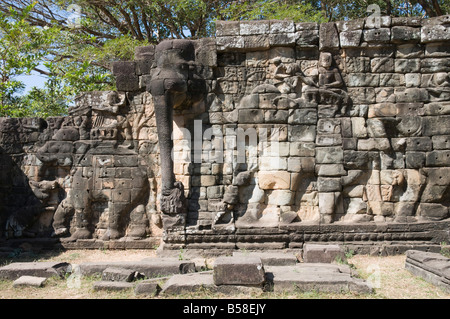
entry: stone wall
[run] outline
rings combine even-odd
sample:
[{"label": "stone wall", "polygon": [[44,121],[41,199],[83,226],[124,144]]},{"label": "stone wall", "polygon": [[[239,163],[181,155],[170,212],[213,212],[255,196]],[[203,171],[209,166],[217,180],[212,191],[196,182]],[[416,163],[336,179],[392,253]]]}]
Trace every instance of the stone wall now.
[{"label": "stone wall", "polygon": [[[135,61],[113,63],[118,92],[90,92],[78,97],[69,117],[43,119],[1,119],[1,178],[0,233],[3,237],[53,236],[69,247],[112,244],[118,241],[151,245],[163,238],[165,248],[233,249],[238,248],[297,248],[308,242],[340,242],[365,251],[399,252],[414,247],[438,247],[441,241],[449,242],[450,168],[450,18],[445,16],[431,19],[382,17],[378,20],[364,19],[334,23],[295,23],[291,21],[217,21],[216,37],[191,41],[166,41],[159,45],[137,48]],[[155,117],[155,88],[150,85],[156,79],[168,82],[171,78],[162,66],[173,57],[186,59],[176,72],[187,88],[173,113],[174,176],[184,187],[186,209],[175,217],[160,211],[161,175],[157,125]],[[186,57],[186,42],[193,44],[194,56]]]}]

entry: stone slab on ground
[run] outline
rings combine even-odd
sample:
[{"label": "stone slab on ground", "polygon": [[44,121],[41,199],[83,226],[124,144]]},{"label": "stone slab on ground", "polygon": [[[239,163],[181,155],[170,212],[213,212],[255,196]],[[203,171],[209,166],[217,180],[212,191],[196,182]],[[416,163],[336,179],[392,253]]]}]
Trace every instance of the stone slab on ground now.
[{"label": "stone slab on ground", "polygon": [[331,263],[335,261],[339,258],[344,261],[345,255],[342,249],[338,245],[330,244],[332,245],[320,244],[305,244],[303,248],[303,261],[306,263]]},{"label": "stone slab on ground", "polygon": [[43,287],[47,279],[46,277],[26,276],[21,276],[13,282],[13,287]]},{"label": "stone slab on ground", "polygon": [[428,282],[436,286],[440,287],[447,292],[450,293],[450,259],[438,253],[427,252],[415,250],[408,250],[406,254],[405,268],[414,275],[421,277]]},{"label": "stone slab on ground", "polygon": [[22,276],[32,276],[49,278],[54,276],[59,277],[63,277],[68,270],[70,264],[63,262],[20,262],[9,264],[0,268],[0,278],[3,279],[14,280]]},{"label": "stone slab on ground", "polygon": [[179,295],[180,294],[206,290],[213,293],[221,293],[230,295],[238,293],[250,293],[261,292],[263,289],[256,287],[242,286],[236,285],[222,285],[218,286],[214,284],[213,275],[213,271],[206,271],[204,272],[175,275],[165,282],[162,288],[161,294],[172,295]]},{"label": "stone slab on ground", "polygon": [[109,262],[89,262],[79,264],[80,268],[81,274],[86,276],[98,274],[101,274],[105,269],[110,267],[128,269],[138,272],[148,278],[160,277],[170,275],[187,273],[195,271],[195,265],[192,261],[188,261],[168,258],[161,259],[157,258],[152,259],[148,259],[141,261],[131,261]]},{"label": "stone slab on ground", "polygon": [[259,257],[261,260],[264,266],[294,266],[298,261],[297,257],[291,252],[267,252],[263,251],[259,252],[254,251],[250,252],[237,251],[233,253],[233,257]]},{"label": "stone slab on ground", "polygon": [[107,267],[102,273],[102,280],[105,281],[116,281],[129,282],[133,281],[133,280],[135,276],[135,271],[130,269],[119,268],[115,267]]},{"label": "stone slab on ground", "polygon": [[154,296],[158,295],[161,290],[164,282],[170,279],[170,277],[162,277],[158,278],[154,278],[145,280],[143,280],[137,283],[134,290],[136,295],[147,295]]},{"label": "stone slab on ground", "polygon": [[98,282],[94,282],[93,287],[94,291],[106,290],[107,291],[119,291],[132,289],[135,285],[135,284],[130,282],[116,281],[96,281]]},{"label": "stone slab on ground", "polygon": [[310,291],[340,293],[343,292],[368,293],[372,292],[372,288],[367,282],[352,275],[350,267],[346,265],[329,264],[319,263],[301,263],[294,266],[288,266],[266,267],[266,278],[269,283],[273,287],[273,291],[280,292],[284,291],[291,292],[306,292]]},{"label": "stone slab on ground", "polygon": [[260,257],[252,257],[219,257],[214,261],[213,270],[213,277],[215,285],[238,285],[261,286],[265,283],[265,278],[263,264]]}]

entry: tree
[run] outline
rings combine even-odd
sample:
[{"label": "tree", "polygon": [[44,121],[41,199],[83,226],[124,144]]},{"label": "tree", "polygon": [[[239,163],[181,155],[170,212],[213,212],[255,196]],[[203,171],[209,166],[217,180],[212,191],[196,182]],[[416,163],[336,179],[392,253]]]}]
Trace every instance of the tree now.
[{"label": "tree", "polygon": [[280,19],[278,20],[289,19],[298,22],[326,22],[326,16],[316,1],[276,1],[258,0],[256,1],[235,1],[220,11],[219,15],[222,20],[259,20]]},{"label": "tree", "polygon": [[0,15],[0,74],[1,78],[0,91],[0,115],[19,116],[23,116],[27,115],[21,103],[21,99],[16,94],[21,92],[24,88],[24,84],[16,79],[17,75],[27,74],[36,69],[44,57],[45,50],[54,40],[57,30],[54,28],[36,28],[29,25],[25,20],[32,8],[32,4],[19,12],[13,9],[10,10],[8,15]]}]

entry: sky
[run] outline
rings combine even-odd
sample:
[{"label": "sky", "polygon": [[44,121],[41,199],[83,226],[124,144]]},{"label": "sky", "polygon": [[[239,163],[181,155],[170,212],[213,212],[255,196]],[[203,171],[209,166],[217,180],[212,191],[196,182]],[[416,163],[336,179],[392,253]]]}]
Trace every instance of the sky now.
[{"label": "sky", "polygon": [[34,72],[30,75],[22,75],[15,78],[15,79],[24,83],[26,87],[23,93],[24,94],[26,94],[31,88],[35,86],[39,88],[43,88],[45,83],[46,79],[45,77],[35,72]]}]

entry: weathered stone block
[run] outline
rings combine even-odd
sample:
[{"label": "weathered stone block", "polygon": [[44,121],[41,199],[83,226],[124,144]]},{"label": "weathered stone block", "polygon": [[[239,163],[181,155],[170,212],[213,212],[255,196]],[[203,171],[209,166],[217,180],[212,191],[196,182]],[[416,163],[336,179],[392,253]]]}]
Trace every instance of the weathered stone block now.
[{"label": "weathered stone block", "polygon": [[319,31],[315,29],[311,30],[305,30],[299,31],[295,33],[296,39],[296,45],[301,48],[304,47],[308,47],[317,46],[319,42]]},{"label": "weathered stone block", "polygon": [[367,169],[369,166],[369,155],[367,151],[356,151],[350,150],[348,151],[344,151],[343,153],[343,157],[344,167],[347,169]]},{"label": "weathered stone block", "polygon": [[53,262],[21,262],[19,263],[11,263],[7,265],[0,268],[0,278],[14,280],[22,276],[47,277],[45,278],[54,277],[63,277],[68,270],[69,264],[65,263]]},{"label": "weathered stone block", "polygon": [[438,42],[450,40],[450,27],[446,25],[424,25],[421,29],[421,43]]},{"label": "weathered stone block", "polygon": [[422,23],[422,18],[420,17],[392,17],[392,25],[393,27],[398,26],[420,27],[421,27]]},{"label": "weathered stone block", "polygon": [[450,166],[450,150],[437,150],[430,152],[426,153],[426,166],[434,167],[435,166]]},{"label": "weathered stone block", "polygon": [[334,22],[330,22],[328,23],[324,23],[320,24],[319,29],[320,38],[319,41],[319,49],[321,50],[328,49],[339,48],[339,38],[336,26]]},{"label": "weathered stone block", "polygon": [[361,73],[352,73],[347,75],[347,85],[350,87],[375,87],[379,86],[380,76],[379,74]]},{"label": "weathered stone block", "polygon": [[264,114],[265,123],[286,123],[288,119],[289,113],[289,111],[287,110],[266,110]]},{"label": "weathered stone block", "polygon": [[425,58],[421,60],[421,72],[424,73],[448,72],[450,72],[450,59],[442,58]]},{"label": "weathered stone block", "polygon": [[113,291],[117,291],[130,290],[134,287],[133,283],[128,282],[124,282],[118,281],[120,282],[110,281],[98,281],[93,283],[93,290],[96,291],[102,290]]},{"label": "weathered stone block", "polygon": [[441,220],[447,218],[449,215],[449,208],[441,204],[433,203],[420,203],[418,207],[417,215],[425,219],[432,220]]},{"label": "weathered stone block", "polygon": [[420,116],[424,115],[425,112],[423,103],[396,103],[397,111],[397,116]]},{"label": "weathered stone block", "polygon": [[239,123],[245,124],[246,123],[251,124],[256,123],[254,124],[260,123],[264,123],[264,114],[263,110],[251,109],[241,109],[243,110],[239,110],[238,119]]},{"label": "weathered stone block", "polygon": [[289,189],[290,187],[290,173],[285,171],[281,171],[275,172],[274,171],[268,172],[260,171],[258,174],[258,179],[259,187],[262,189]]},{"label": "weathered stone block", "polygon": [[424,167],[425,166],[426,154],[423,152],[406,152],[405,162],[406,166],[406,168],[412,168],[419,169]]},{"label": "weathered stone block", "polygon": [[386,43],[390,42],[391,36],[391,30],[388,28],[381,28],[377,29],[373,29],[365,30],[363,32],[363,41],[365,41],[371,43]]},{"label": "weathered stone block", "polygon": [[432,147],[432,143],[430,138],[428,137],[411,137],[407,139],[406,147],[406,151],[423,151],[421,152],[431,151]]},{"label": "weathered stone block", "polygon": [[450,135],[443,135],[441,136],[434,136],[432,137],[432,141],[433,149],[435,150],[439,150],[450,149]]},{"label": "weathered stone block", "polygon": [[421,68],[420,59],[395,59],[395,72],[400,73],[411,73],[420,72],[420,66]]},{"label": "weathered stone block", "polygon": [[381,57],[377,58],[374,58],[370,60],[371,70],[372,72],[381,73],[393,72],[394,70],[394,59],[390,57]]},{"label": "weathered stone block", "polygon": [[380,76],[380,80],[379,84],[382,88],[384,86],[389,87],[404,86],[405,84],[405,76],[404,74],[392,73],[381,73]]},{"label": "weathered stone block", "polygon": [[374,104],[369,106],[368,112],[368,116],[369,118],[380,117],[395,117],[398,113],[396,104],[392,103],[381,103],[379,104]]},{"label": "weathered stone block", "polygon": [[342,135],[340,134],[329,134],[325,135],[318,135],[316,138],[316,145],[319,146],[335,146],[342,145],[343,143]]},{"label": "weathered stone block", "polygon": [[268,205],[272,205],[283,206],[292,205],[294,198],[294,194],[292,191],[288,190],[273,190],[268,196]]},{"label": "weathered stone block", "polygon": [[290,142],[290,150],[289,152],[291,156],[299,156],[303,157],[310,156],[315,156],[315,147],[314,143]]},{"label": "weathered stone block", "polygon": [[345,260],[345,255],[342,249],[337,245],[305,244],[303,248],[303,261],[306,263],[329,263],[336,262],[338,258]]},{"label": "weathered stone block", "polygon": [[291,124],[316,124],[318,115],[317,114],[317,110],[315,109],[296,109],[292,111],[291,112],[288,119],[288,123]]},{"label": "weathered stone block", "polygon": [[344,150],[340,147],[319,147],[321,148],[316,148],[316,160],[317,164],[335,164],[342,163],[344,158],[343,151]]},{"label": "weathered stone block", "polygon": [[360,45],[362,34],[362,30],[355,30],[353,31],[344,31],[339,33],[340,46],[343,48],[357,47]]},{"label": "weathered stone block", "polygon": [[244,49],[245,45],[244,38],[243,36],[224,36],[222,37],[218,37],[216,38],[217,48],[218,51],[230,51],[238,49]]},{"label": "weathered stone block", "polygon": [[262,286],[265,281],[265,274],[263,265],[261,259],[257,257],[220,257],[215,260],[213,268],[213,279],[215,285],[237,285],[258,286]]},{"label": "weathered stone block", "polygon": [[240,26],[239,21],[222,21],[218,20],[220,21],[216,21],[216,37],[231,36],[238,36],[240,31]]},{"label": "weathered stone block", "polygon": [[134,291],[136,295],[146,295],[155,296],[162,290],[159,283],[162,279],[150,279],[146,280],[143,280],[136,284]]},{"label": "weathered stone block", "polygon": [[263,34],[259,35],[248,35],[244,36],[244,48],[247,49],[256,50],[260,50],[269,49],[270,47],[270,39],[269,35]]},{"label": "weathered stone block", "polygon": [[375,103],[375,92],[374,88],[366,87],[359,87],[353,88],[355,87],[352,87],[348,88],[348,94],[352,97],[354,105],[355,104],[368,104]]},{"label": "weathered stone block", "polygon": [[102,280],[105,281],[114,281],[129,282],[133,281],[135,273],[135,271],[134,270],[119,268],[110,267],[105,269],[102,273]]},{"label": "weathered stone block", "polygon": [[429,95],[426,89],[422,88],[395,88],[394,92],[396,98],[396,102],[409,102],[407,103],[416,102],[427,102],[429,98]]},{"label": "weathered stone block", "polygon": [[383,150],[389,150],[390,148],[390,144],[389,139],[385,138],[368,138],[370,139],[363,140],[359,140],[358,143],[358,150],[362,151]]},{"label": "weathered stone block", "polygon": [[395,26],[391,28],[391,42],[394,43],[416,43],[420,42],[421,38],[421,30],[422,29],[418,28],[403,26]]},{"label": "weathered stone block", "polygon": [[322,164],[320,165],[316,165],[316,169],[318,177],[319,176],[342,176],[347,174],[347,173],[342,164]]},{"label": "weathered stone block", "polygon": [[341,180],[340,178],[336,178],[326,177],[319,176],[317,182],[318,191],[321,192],[337,192],[341,191],[342,187],[341,184]]},{"label": "weathered stone block", "polygon": [[241,21],[240,24],[240,35],[258,35],[265,34],[269,33],[270,29],[270,21],[264,20],[259,20],[255,21]]},{"label": "weathered stone block", "polygon": [[45,284],[48,278],[44,277],[28,276],[21,276],[13,282],[13,287],[43,287]]}]

